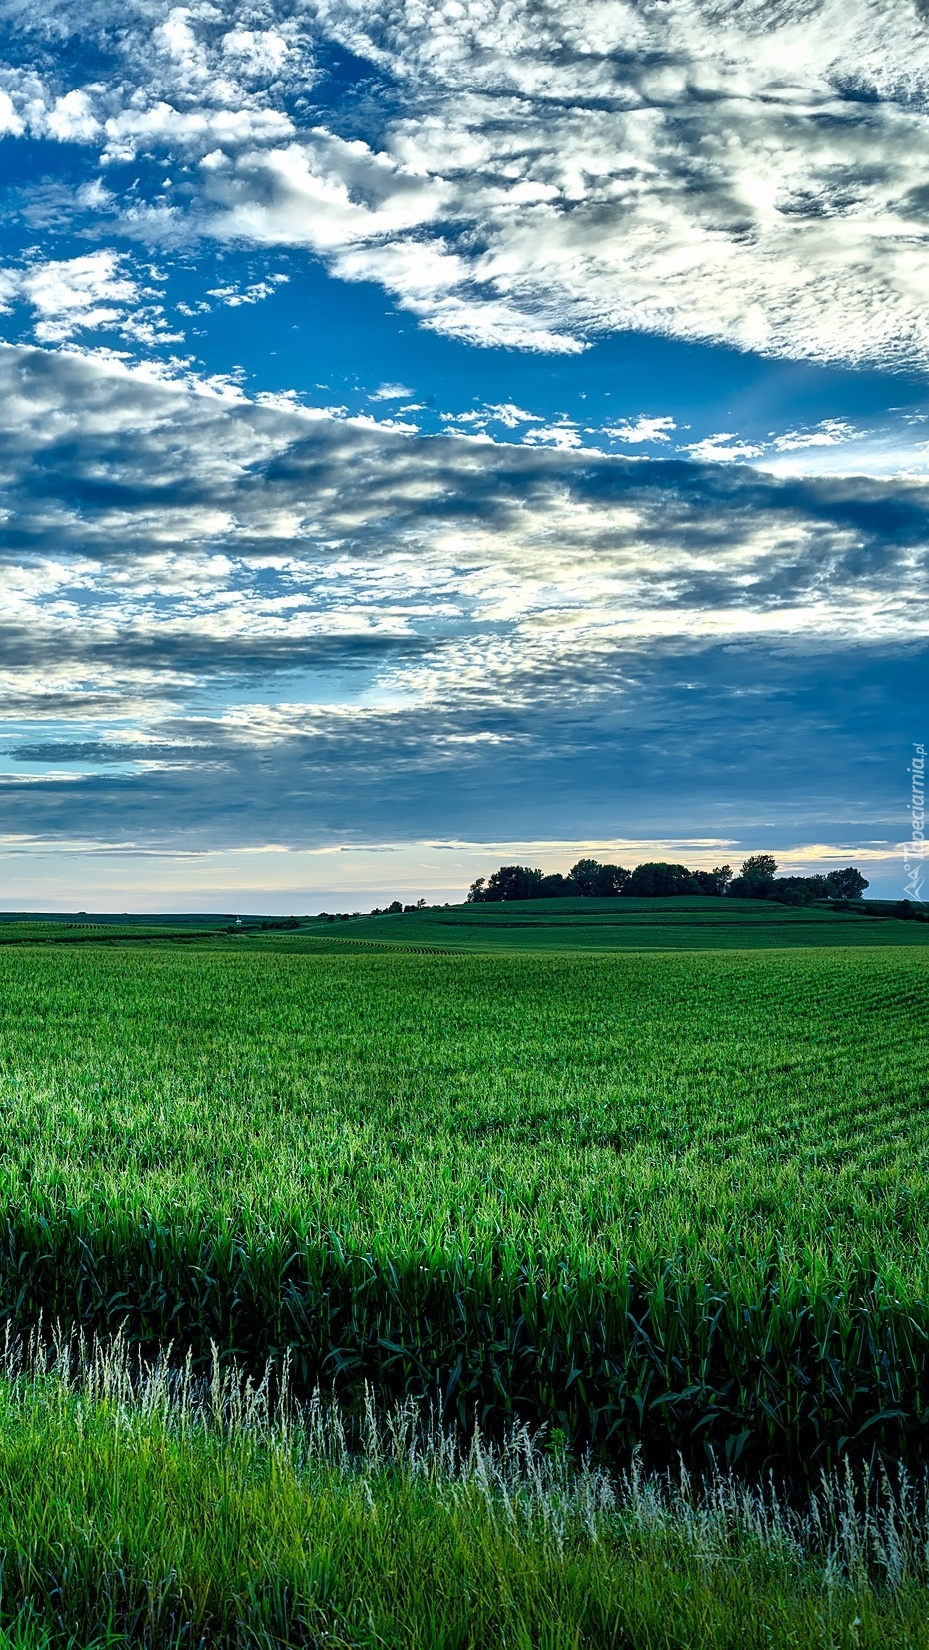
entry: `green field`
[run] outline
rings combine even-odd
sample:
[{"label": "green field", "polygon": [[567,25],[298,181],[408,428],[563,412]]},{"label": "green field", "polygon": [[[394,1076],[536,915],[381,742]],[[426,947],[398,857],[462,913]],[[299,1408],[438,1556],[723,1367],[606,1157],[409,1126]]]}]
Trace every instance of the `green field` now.
[{"label": "green field", "polygon": [[306,936],[344,944],[435,948],[445,950],[632,951],[766,948],[770,947],[929,944],[929,925],[892,919],[888,907],[861,901],[860,912],[881,911],[881,916],[832,909],[828,904],[797,909],[762,900],[686,896],[672,899],[603,899],[565,898],[494,904],[481,903],[374,917],[357,917],[336,924],[308,921],[301,931]]},{"label": "green field", "polygon": [[[918,1477],[929,1464],[929,1128],[925,1029],[929,999],[928,925],[745,901],[614,901],[454,909],[230,933],[227,926],[0,924],[0,1198],[0,1323],[49,1338],[53,1324],[126,1337],[144,1358],[161,1355],[261,1376],[269,1362],[301,1402],[318,1387],[348,1418],[410,1399],[460,1436],[501,1440],[519,1423],[614,1474],[636,1456],[646,1470],[730,1471],[802,1496],[826,1472],[902,1461]],[[28,1460],[58,1462],[62,1508],[39,1532],[32,1501],[17,1517],[37,1552],[91,1551],[107,1503],[107,1563],[81,1559],[100,1597],[101,1642],[122,1642],[133,1592],[110,1549],[121,1520],[138,1565],[184,1578],[184,1610],[223,1642],[290,1644],[720,1644],[929,1644],[914,1604],[927,1580],[912,1563],[889,1604],[870,1573],[835,1600],[827,1544],[750,1536],[726,1514],[725,1559],[693,1555],[682,1505],[653,1541],[626,1514],[595,1540],[577,1524],[555,1553],[549,1526],[494,1535],[499,1508],[471,1507],[468,1490],[416,1487],[382,1461],[364,1483],[329,1466],[284,1466],[245,1439],[221,1459],[181,1421],[119,1420],[76,1394],[36,1406],[0,1371],[0,1545]],[[238,1537],[269,1555],[297,1505],[327,1506],[310,1525],[330,1556],[331,1587],[302,1547],[277,1605],[243,1603],[247,1574],[208,1549],[185,1548],[170,1497],[207,1495],[218,1471],[242,1511]],[[523,1598],[514,1616],[483,1603],[484,1637],[468,1611],[433,1620],[430,1599],[353,1583],[362,1503],[383,1509],[386,1578],[417,1549],[437,1587]],[[34,1561],[21,1552],[0,1593],[0,1617],[19,1643],[44,1643],[50,1617]],[[89,1489],[84,1454],[63,1444],[74,1405],[112,1491]],[[718,1562],[739,1582],[729,1598],[697,1583]],[[317,1626],[281,1637],[296,1592]],[[152,1462],[173,1488],[163,1512],[152,1511]],[[423,1547],[425,1526],[445,1528],[456,1557]],[[748,1597],[758,1600],[758,1638],[738,1638]],[[148,1642],[175,1642],[146,1616]],[[484,1540],[496,1557],[485,1575],[476,1555]],[[228,1611],[253,1624],[236,1638]]]},{"label": "green field", "polygon": [[862,945],[919,946],[929,944],[929,924],[897,920],[888,902],[863,901],[845,911],[824,903],[800,909],[761,900],[685,896],[671,899],[574,898],[436,907],[396,914],[344,914],[337,918],[301,917],[296,933],[273,932],[274,920],[248,916],[240,920],[212,915],[132,918],[101,915],[84,918],[0,916],[0,945],[36,942],[70,945],[125,943],[169,939],[179,944],[229,945],[305,951],[363,948],[457,953],[511,951],[574,952],[781,948]]},{"label": "green field", "polygon": [[28,1322],[39,1313],[103,1329],[124,1321],[148,1347],[172,1338],[203,1353],[211,1340],[254,1365],[288,1350],[302,1385],[333,1381],[351,1393],[366,1379],[387,1395],[440,1392],[446,1415],[493,1426],[513,1413],[619,1454],[638,1441],[657,1460],[718,1454],[796,1469],[878,1446],[923,1460],[929,1385],[929,1132],[924,1041],[929,973],[921,948],[810,948],[678,953],[434,955],[343,946],[306,953],[299,935],[178,948],[170,943],[9,948],[0,954],[0,1081],[5,1123],[0,1185],[6,1216],[0,1255],[0,1312]]}]

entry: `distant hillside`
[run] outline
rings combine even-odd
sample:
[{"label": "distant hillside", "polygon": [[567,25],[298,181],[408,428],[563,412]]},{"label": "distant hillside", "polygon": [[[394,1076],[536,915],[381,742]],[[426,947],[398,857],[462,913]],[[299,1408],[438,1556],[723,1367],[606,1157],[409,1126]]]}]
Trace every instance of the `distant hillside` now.
[{"label": "distant hillside", "polygon": [[589,952],[775,948],[805,946],[919,946],[929,944],[929,922],[899,919],[891,902],[863,901],[844,911],[827,904],[796,908],[756,899],[703,896],[637,899],[624,896],[613,898],[564,898],[439,906],[371,916],[347,914],[293,918],[188,914],[150,916],[89,914],[67,915],[5,913],[0,918],[0,945],[113,945],[254,948],[303,952],[369,949],[441,952],[558,951]]},{"label": "distant hillside", "polygon": [[293,947],[312,941],[332,948],[368,946],[414,948],[447,951],[529,950],[616,951],[719,949],[822,945],[924,945],[929,943],[929,924],[898,920],[876,902],[864,902],[861,912],[837,911],[828,906],[794,908],[758,900],[687,896],[668,899],[588,898],[517,901],[429,908],[398,914],[315,920],[302,923],[298,933],[264,941]]}]

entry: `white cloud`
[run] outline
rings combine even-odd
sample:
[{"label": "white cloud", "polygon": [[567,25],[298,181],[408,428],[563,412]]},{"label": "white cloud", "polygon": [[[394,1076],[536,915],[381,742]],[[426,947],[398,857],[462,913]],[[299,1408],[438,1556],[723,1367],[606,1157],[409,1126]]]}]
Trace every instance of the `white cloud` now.
[{"label": "white cloud", "polygon": [[81,90],[73,90],[57,99],[47,114],[45,123],[48,135],[60,141],[85,143],[94,140],[101,131],[100,123],[94,115],[88,94]]},{"label": "white cloud", "polygon": [[[929,324],[924,299],[929,271],[929,227],[923,182],[929,162],[929,35],[914,9],[866,0],[785,0],[774,9],[727,0],[694,0],[645,8],[623,0],[573,10],[545,0],[538,8],[423,6],[416,0],[399,0],[386,12],[373,0],[317,0],[315,14],[325,33],[389,71],[400,87],[400,109],[377,158],[420,179],[416,242],[401,251],[386,213],[335,210],[341,182],[353,202],[355,186],[334,134],[322,198],[304,185],[323,226],[313,243],[333,251],[340,274],[379,279],[431,326],[475,341],[562,350],[602,330],[634,327],[818,359],[929,361]],[[243,196],[225,228],[299,241],[307,237],[298,191],[272,208]],[[426,280],[421,262],[431,254],[445,266]],[[348,239],[351,257],[336,255]]]},{"label": "white cloud", "polygon": [[[626,755],[654,778],[656,755],[667,765],[752,762],[789,660],[808,700],[811,661],[875,644],[872,658],[927,635],[926,482],[806,481],[791,487],[735,464],[721,471],[552,446],[572,435],[571,422],[529,427],[543,444],[496,444],[487,438],[431,440],[277,396],[255,403],[207,385],[158,384],[142,371],[95,355],[0,347],[0,474],[17,533],[0,558],[0,718],[18,728],[14,761],[43,766],[36,793],[52,774],[87,770],[192,776],[184,792],[81,790],[80,830],[125,825],[133,806],[139,835],[196,828],[213,840],[268,811],[274,830],[306,832],[308,786],[318,818],[355,821],[376,813],[382,832],[394,796],[422,823],[427,793],[457,819],[482,781],[522,775],[537,829],[553,772],[592,772],[591,748],[604,756],[614,813],[616,773],[627,783]],[[60,793],[32,801],[16,790],[17,830],[63,830]],[[736,670],[721,719],[713,672]],[[507,769],[482,767],[498,749],[507,751]],[[576,821],[577,787],[572,782],[564,816]],[[758,661],[775,676],[759,687]]]},{"label": "white cloud", "polygon": [[500,423],[509,429],[513,429],[524,423],[542,423],[541,417],[521,408],[512,402],[498,404],[485,404],[484,415],[487,420]]},{"label": "white cloud", "polygon": [[[73,340],[80,333],[102,329],[113,331],[148,350],[182,341],[182,335],[168,329],[157,289],[141,284],[125,256],[108,249],[102,249],[65,260],[35,260],[18,269],[0,269],[0,310],[8,310],[15,299],[29,304],[34,312],[34,335],[41,344],[59,345]],[[148,365],[152,376],[167,369],[156,361]]]},{"label": "white cloud", "polygon": [[[424,5],[417,0],[318,0],[296,11],[278,1],[181,4],[62,0],[55,21],[110,54],[111,72],[99,86],[50,91],[35,73],[10,69],[3,76],[0,131],[31,129],[68,142],[97,142],[103,116],[107,157],[123,161],[143,151],[202,161],[198,190],[172,207],[145,200],[125,218],[132,233],[177,240],[210,232],[220,239],[312,247],[344,279],[375,279],[429,327],[478,343],[565,352],[606,331],[633,328],[800,357],[888,364],[929,362],[929,196],[929,31],[916,4],[860,0],[684,0],[643,6],[635,0],[593,0],[580,10],[545,0],[528,9],[505,1]],[[345,117],[339,104],[304,115],[306,93],[332,43],[367,61],[385,91]]]},{"label": "white cloud", "polygon": [[441,412],[439,416],[443,422],[459,425],[475,425],[482,429],[490,422],[499,423],[508,429],[514,429],[523,424],[544,422],[540,416],[519,407],[513,402],[506,403],[484,403],[480,409],[472,409],[459,413]]},{"label": "white cloud", "polygon": [[[254,304],[272,295],[279,284],[285,283],[289,280],[288,276],[279,274],[243,287],[234,284],[221,287],[207,289],[207,296],[215,299],[228,307],[237,307]],[[188,306],[185,313],[193,313]]]},{"label": "white cloud", "polygon": [[271,109],[234,108],[179,110],[166,101],[159,101],[146,109],[129,108],[105,121],[106,146],[103,158],[107,161],[130,161],[139,151],[152,152],[178,148],[199,153],[207,164],[213,158],[214,167],[223,164],[228,153],[235,154],[244,146],[257,142],[279,143],[293,133],[293,123],[286,113]]},{"label": "white cloud", "polygon": [[261,31],[238,27],[225,34],[222,41],[223,54],[235,61],[237,71],[250,76],[278,76],[284,69],[292,46],[282,33],[272,29]]},{"label": "white cloud", "polygon": [[0,135],[21,135],[24,129],[24,124],[16,110],[9,94],[5,89],[0,89]]},{"label": "white cloud", "polygon": [[380,401],[401,400],[409,398],[415,392],[410,388],[398,383],[382,383],[377,390],[368,395],[368,399],[375,402]]},{"label": "white cloud", "polygon": [[265,150],[249,149],[230,164],[212,165],[206,173],[209,197],[217,209],[210,227],[220,237],[244,238],[269,244],[308,244],[324,252],[402,232],[435,216],[444,196],[441,184],[401,166],[388,154],[376,153],[360,140],[345,141],[319,128],[301,142]]},{"label": "white cloud", "polygon": [[[421,620],[442,631],[442,615],[467,616],[475,631],[443,644],[430,663],[408,662],[390,678],[397,690],[416,698],[483,690],[519,669],[529,683],[563,657],[594,661],[608,649],[674,636],[908,635],[919,610],[925,628],[923,573],[902,584],[893,555],[858,562],[863,530],[854,513],[862,484],[852,482],[846,504],[832,491],[804,506],[781,500],[774,483],[754,477],[751,509],[745,506],[736,469],[724,495],[664,483],[662,467],[571,451],[572,425],[542,426],[534,448],[462,441],[418,444],[407,425],[341,417],[270,397],[261,406],[157,385],[113,362],[0,348],[0,449],[25,542],[48,547],[41,562],[4,563],[8,586],[41,623],[73,628],[136,624],[229,642],[236,636],[411,634]],[[41,486],[31,492],[32,456],[43,451]],[[169,595],[176,605],[156,615],[150,602]],[[94,494],[103,477],[119,483],[112,495]]]},{"label": "white cloud", "polygon": [[114,205],[115,197],[104,185],[101,179],[95,178],[90,182],[81,186],[76,193],[76,200],[80,206],[95,211],[102,211],[110,209]]},{"label": "white cloud", "polygon": [[613,426],[606,426],[603,431],[609,438],[629,444],[636,444],[644,442],[668,442],[670,438],[669,433],[678,427],[672,417],[648,417],[641,414],[636,420]]},{"label": "white cloud", "polygon": [[205,52],[197,41],[191,22],[195,14],[192,8],[181,6],[174,6],[165,20],[154,30],[154,41],[171,57],[188,79],[203,79],[208,72]]},{"label": "white cloud", "polygon": [[117,326],[127,319],[126,306],[135,306],[141,297],[136,281],[124,272],[123,259],[111,251],[101,250],[67,260],[51,260],[33,265],[15,276],[7,275],[7,280],[14,283],[19,295],[32,305],[36,315],[35,332],[41,343],[60,343],[83,329]]},{"label": "white cloud", "polygon": [[785,432],[774,439],[772,445],[777,452],[794,451],[815,447],[830,447],[843,443],[864,438],[869,433],[842,419],[827,419],[812,428]]},{"label": "white cloud", "polygon": [[763,445],[740,440],[732,432],[722,432],[687,445],[683,448],[696,462],[728,462],[753,460],[762,456],[765,449]]},{"label": "white cloud", "polygon": [[574,422],[567,420],[555,424],[547,425],[528,431],[523,437],[523,444],[527,446],[546,446],[568,450],[582,446],[581,439]]}]

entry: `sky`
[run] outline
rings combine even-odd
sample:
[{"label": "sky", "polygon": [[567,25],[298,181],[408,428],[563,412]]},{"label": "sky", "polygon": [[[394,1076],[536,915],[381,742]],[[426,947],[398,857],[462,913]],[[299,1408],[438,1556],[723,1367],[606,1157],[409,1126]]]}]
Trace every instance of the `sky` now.
[{"label": "sky", "polygon": [[927,736],[927,513],[929,490],[929,0],[262,0],[170,5],[162,0],[0,1],[0,909],[359,910],[393,897],[453,900],[504,860],[564,870],[584,852],[627,864],[660,857],[708,867],[770,850],[786,871],[857,863],[883,897],[902,896],[913,751]]}]

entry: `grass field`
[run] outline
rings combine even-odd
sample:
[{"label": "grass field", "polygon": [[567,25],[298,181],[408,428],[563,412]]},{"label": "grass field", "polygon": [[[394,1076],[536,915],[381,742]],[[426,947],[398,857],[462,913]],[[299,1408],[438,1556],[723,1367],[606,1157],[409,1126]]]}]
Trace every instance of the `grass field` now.
[{"label": "grass field", "polygon": [[[0,951],[0,1199],[0,1322],[123,1332],[146,1355],[171,1354],[260,1376],[270,1358],[302,1399],[318,1386],[356,1416],[367,1388],[381,1414],[405,1399],[432,1406],[442,1425],[500,1441],[519,1422],[616,1472],[638,1451],[645,1470],[716,1465],[751,1482],[767,1470],[796,1497],[847,1462],[903,1461],[918,1478],[929,1462],[929,1138],[925,1036],[929,983],[924,926],[823,911],[727,911],[711,901],[583,902],[584,909],[466,908],[231,934],[222,929],[24,927]],[[221,1443],[169,1415],[118,1421],[96,1395],[27,1396],[0,1370],[0,1550],[20,1551],[2,1525],[11,1461],[55,1461],[62,1487],[55,1519],[16,1514],[34,1546],[4,1571],[0,1615],[17,1643],[43,1643],[54,1615],[38,1579],[79,1549],[98,1612],[73,1642],[116,1642],[135,1608],[119,1576],[175,1575],[151,1642],[168,1643],[182,1617],[226,1644],[929,1644],[920,1611],[927,1580],[915,1558],[896,1581],[835,1567],[827,1546],[783,1533],[766,1546],[727,1513],[708,1550],[689,1547],[683,1506],[644,1533],[625,1504],[592,1534],[575,1519],[557,1552],[546,1520],[500,1533],[498,1502],[410,1477],[395,1461],[346,1475],[330,1464],[288,1465],[250,1437]],[[266,1554],[260,1583],[207,1544],[195,1562],[168,1514],[175,1498],[206,1496],[217,1472],[242,1514],[238,1538]],[[275,1530],[310,1499],[309,1530],[331,1556],[320,1571],[308,1551],[274,1571]],[[366,1539],[364,1506],[381,1520],[378,1587],[351,1583]],[[86,1451],[63,1442],[73,1419],[111,1494],[89,1488]],[[439,1594],[399,1587],[416,1549]],[[120,1570],[111,1546],[122,1524],[136,1557]],[[736,1636],[750,1596],[758,1601],[756,1638]],[[178,1485],[156,1511],[152,1474]],[[452,1590],[473,1604],[441,1615]],[[105,1524],[104,1561],[87,1558]],[[447,1533],[429,1548],[425,1526]]]}]

